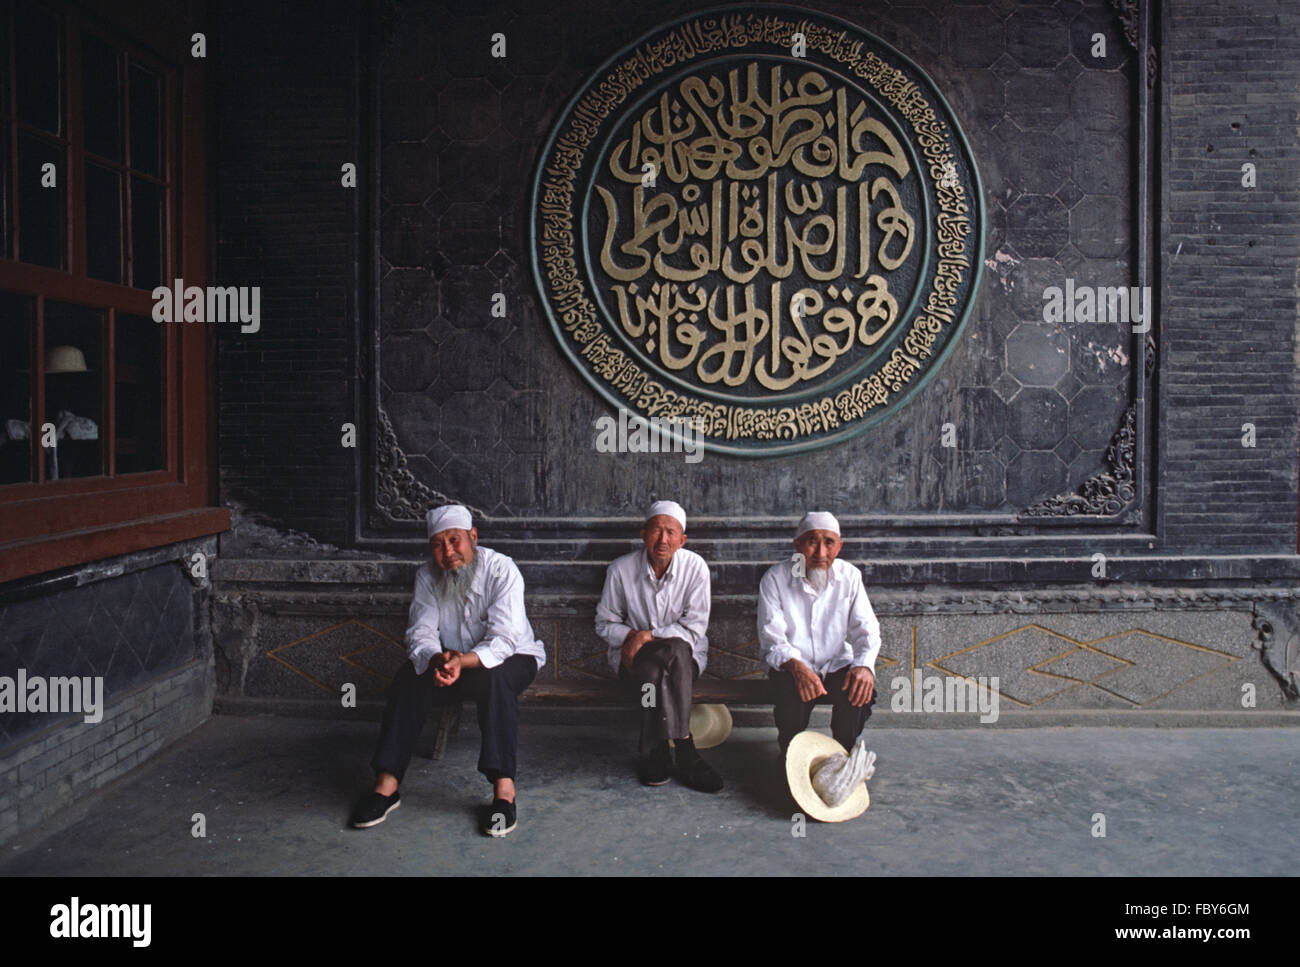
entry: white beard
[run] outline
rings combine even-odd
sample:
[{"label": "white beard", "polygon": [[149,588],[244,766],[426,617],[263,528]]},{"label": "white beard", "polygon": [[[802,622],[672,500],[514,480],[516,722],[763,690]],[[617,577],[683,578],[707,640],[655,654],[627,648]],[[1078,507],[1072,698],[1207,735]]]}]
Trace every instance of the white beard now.
[{"label": "white beard", "polygon": [[829,568],[821,568],[819,569],[809,569],[806,573],[806,579],[815,592],[820,593],[826,589],[829,579]]},{"label": "white beard", "polygon": [[479,557],[476,547],[474,555],[470,562],[456,569],[445,571],[440,569],[435,565],[433,569],[434,587],[435,595],[440,603],[465,604],[478,565]]}]

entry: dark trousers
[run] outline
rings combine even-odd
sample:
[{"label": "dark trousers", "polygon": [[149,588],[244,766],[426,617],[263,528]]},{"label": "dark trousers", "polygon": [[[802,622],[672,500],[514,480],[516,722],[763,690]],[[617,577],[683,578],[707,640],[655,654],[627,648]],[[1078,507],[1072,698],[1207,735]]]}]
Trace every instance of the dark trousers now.
[{"label": "dark trousers", "polygon": [[463,670],[457,681],[448,687],[436,684],[432,665],[423,675],[417,675],[410,661],[404,661],[390,687],[379,740],[372,764],[375,771],[392,773],[400,783],[409,764],[414,745],[432,708],[471,699],[476,702],[478,722],[482,737],[478,769],[490,781],[515,777],[518,727],[517,696],[525,690],[536,675],[538,661],[532,656],[515,654],[492,669],[476,668]]},{"label": "dark trousers", "polygon": [[832,707],[831,729],[833,738],[850,752],[870,716],[877,697],[878,687],[874,689],[870,700],[859,708],[849,704],[848,691],[843,688],[850,667],[845,667],[821,678],[828,695],[813,701],[804,702],[800,700],[794,675],[781,670],[770,670],[769,675],[775,689],[774,714],[780,749],[783,756],[793,737],[808,728],[814,704],[829,700]]},{"label": "dark trousers", "polygon": [[688,734],[694,682],[699,673],[689,643],[680,638],[652,639],[638,651],[630,671],[626,664],[620,664],[619,677],[634,685],[636,701],[642,709],[639,754],[648,755],[656,743],[668,739],[685,738]]}]

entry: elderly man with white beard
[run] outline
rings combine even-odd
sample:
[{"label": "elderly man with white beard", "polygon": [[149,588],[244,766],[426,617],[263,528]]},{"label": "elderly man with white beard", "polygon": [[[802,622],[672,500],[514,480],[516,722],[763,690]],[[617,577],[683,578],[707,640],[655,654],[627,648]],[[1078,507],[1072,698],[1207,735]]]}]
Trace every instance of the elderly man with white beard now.
[{"label": "elderly man with white beard", "polygon": [[837,557],[843,545],[837,519],[830,513],[810,511],[799,523],[794,540],[796,552],[790,559],[772,566],[761,578],[757,618],[760,652],[775,688],[774,716],[782,755],[796,734],[807,729],[817,697],[829,696],[832,707],[832,736],[847,750],[851,750],[870,716],[875,699],[875,662],[881,646],[879,624],[868,599],[860,570]]},{"label": "elderly man with white beard", "polygon": [[418,570],[405,639],[409,660],[401,665],[391,687],[373,765],[377,779],[373,790],[356,807],[350,824],[359,829],[380,824],[399,803],[398,787],[411,758],[413,746],[431,709],[473,697],[482,739],[477,769],[493,784],[494,800],[480,815],[480,831],[491,836],[504,836],[516,827],[515,787],[518,715],[516,698],[527,688],[546,659],[543,644],[535,636],[524,610],[524,584],[518,568],[510,558],[480,545],[469,510],[457,504],[431,509],[426,517],[431,556]]}]

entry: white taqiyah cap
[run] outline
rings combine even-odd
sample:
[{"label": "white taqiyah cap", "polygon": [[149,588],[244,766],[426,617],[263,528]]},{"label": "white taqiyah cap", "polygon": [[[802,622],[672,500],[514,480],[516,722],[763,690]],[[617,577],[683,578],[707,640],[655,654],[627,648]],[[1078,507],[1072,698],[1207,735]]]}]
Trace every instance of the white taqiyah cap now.
[{"label": "white taqiyah cap", "polygon": [[686,515],[684,510],[678,503],[669,500],[655,501],[651,506],[646,516],[647,521],[655,516],[662,515],[670,516],[678,521],[684,533],[686,529]]},{"label": "white taqiyah cap", "polygon": [[473,527],[470,511],[462,505],[450,504],[430,509],[427,514],[427,536],[431,538],[442,531],[449,529],[460,529],[468,531]]},{"label": "white taqiyah cap", "polygon": [[824,530],[831,531],[839,536],[841,532],[837,519],[830,512],[808,512],[799,523],[795,537],[796,541],[804,533],[811,530]]}]

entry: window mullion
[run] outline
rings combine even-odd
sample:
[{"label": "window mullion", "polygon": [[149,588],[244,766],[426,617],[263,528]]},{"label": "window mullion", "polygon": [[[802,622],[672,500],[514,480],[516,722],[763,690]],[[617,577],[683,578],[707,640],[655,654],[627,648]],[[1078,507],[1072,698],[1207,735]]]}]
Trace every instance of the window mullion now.
[{"label": "window mullion", "polygon": [[20,214],[17,202],[18,178],[18,148],[16,62],[16,29],[14,5],[8,3],[6,15],[8,19],[8,94],[9,136],[8,183],[9,243],[8,247],[9,257],[16,260],[19,256],[19,222]]},{"label": "window mullion", "polygon": [[80,26],[70,15],[65,22],[65,44],[67,72],[65,87],[67,100],[66,113],[66,129],[68,165],[67,192],[65,196],[67,219],[68,270],[76,277],[87,276],[86,205],[84,167],[86,160],[84,149],[83,76]]},{"label": "window mullion", "polygon": [[37,463],[31,479],[38,483],[45,482],[45,458],[43,443],[43,428],[45,421],[45,345],[44,330],[45,296],[39,293],[35,298],[35,336],[33,343],[31,366],[32,383],[34,398],[31,410],[31,424],[29,430],[29,438],[32,459]]},{"label": "window mullion", "polygon": [[105,474],[110,477],[116,476],[116,390],[117,386],[116,369],[116,307],[109,306],[105,315],[107,331],[102,342],[105,348],[104,379],[102,394],[103,431],[101,435],[105,449],[103,465]]},{"label": "window mullion", "polygon": [[123,215],[124,244],[123,253],[125,272],[123,278],[126,285],[135,286],[135,268],[133,201],[131,122],[131,79],[130,58],[120,54],[119,65],[122,117],[123,196],[125,200]]}]

